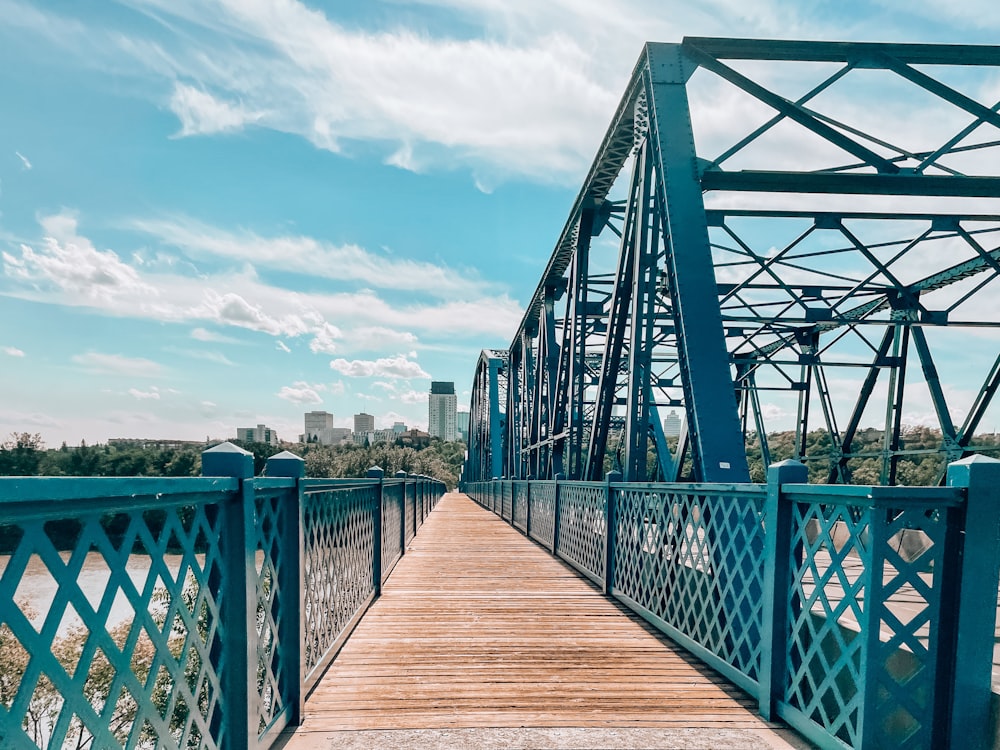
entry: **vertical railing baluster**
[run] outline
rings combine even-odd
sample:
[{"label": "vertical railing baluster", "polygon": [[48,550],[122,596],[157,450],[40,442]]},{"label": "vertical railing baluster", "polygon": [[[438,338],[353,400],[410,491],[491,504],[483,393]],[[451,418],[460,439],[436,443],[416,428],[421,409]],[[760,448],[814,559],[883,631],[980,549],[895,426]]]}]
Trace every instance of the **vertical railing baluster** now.
[{"label": "vertical railing baluster", "polygon": [[372,576],[374,590],[376,598],[381,595],[382,583],[382,541],[384,472],[380,467],[374,466],[367,471],[367,478],[377,480],[376,491],[376,496],[373,509],[373,553]]},{"label": "vertical railing baluster", "polygon": [[400,489],[400,556],[405,555],[406,547],[406,534],[407,522],[406,509],[407,505],[406,498],[406,471],[396,471],[395,477],[402,480],[398,485]]},{"label": "vertical railing baluster", "polygon": [[281,684],[288,692],[283,696],[292,709],[288,724],[296,725],[301,723],[304,712],[304,681],[305,673],[303,653],[306,634],[304,624],[305,598],[304,587],[305,583],[303,521],[305,463],[302,458],[287,451],[267,459],[265,473],[269,477],[293,477],[296,483],[290,492],[288,501],[279,503],[279,527],[283,531],[279,549],[283,559],[277,562],[279,574],[278,586],[281,605],[278,609],[278,633],[282,667],[285,673]]},{"label": "vertical railing baluster", "polygon": [[768,491],[765,507],[765,547],[764,554],[762,643],[758,698],[759,712],[768,721],[774,720],[778,701],[782,699],[787,668],[786,657],[787,621],[791,542],[791,504],[782,501],[781,488],[782,484],[802,484],[808,481],[808,468],[798,461],[787,460],[770,466],[767,471]]},{"label": "vertical railing baluster", "polygon": [[605,594],[611,594],[614,582],[614,569],[617,520],[617,505],[615,493],[611,483],[622,482],[622,472],[612,471],[606,475],[605,490],[606,495],[605,518],[606,523],[604,545],[604,565],[603,590]]},{"label": "vertical railing baluster", "polygon": [[556,555],[558,547],[560,520],[560,481],[565,480],[565,475],[558,473],[554,475],[553,506],[553,526],[551,551],[553,555]]},{"label": "vertical railing baluster", "polygon": [[245,750],[257,744],[257,735],[256,644],[256,618],[255,549],[251,549],[255,528],[255,500],[253,482],[253,455],[230,443],[224,443],[202,453],[202,476],[224,476],[239,479],[239,492],[229,501],[224,503],[224,519],[222,539],[224,566],[223,618],[222,684],[225,733],[223,747],[229,750]]}]

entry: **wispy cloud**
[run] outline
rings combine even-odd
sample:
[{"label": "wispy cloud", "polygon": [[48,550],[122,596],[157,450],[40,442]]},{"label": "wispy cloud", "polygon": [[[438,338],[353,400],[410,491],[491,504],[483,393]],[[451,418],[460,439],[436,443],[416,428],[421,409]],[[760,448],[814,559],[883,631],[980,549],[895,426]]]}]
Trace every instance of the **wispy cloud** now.
[{"label": "wispy cloud", "polygon": [[229,344],[240,343],[238,339],[213,331],[201,327],[197,327],[191,330],[190,337],[201,342],[221,343],[225,343]]},{"label": "wispy cloud", "polygon": [[196,359],[222,365],[232,367],[237,364],[220,352],[209,350],[178,347],[164,347],[164,351],[169,353],[174,354],[192,359]]},{"label": "wispy cloud", "polygon": [[161,395],[158,389],[155,386],[146,392],[136,388],[130,388],[127,393],[138,400],[160,400]]},{"label": "wispy cloud", "polygon": [[15,151],[15,154],[21,162],[23,170],[27,171],[32,170],[33,166],[29,159],[18,151]]},{"label": "wispy cloud", "polygon": [[138,377],[156,377],[162,375],[164,371],[163,366],[149,359],[128,357],[116,354],[108,354],[96,352],[88,352],[72,356],[70,361],[94,373]]},{"label": "wispy cloud", "polygon": [[407,379],[414,378],[427,378],[431,376],[425,372],[417,362],[412,361],[405,355],[401,354],[394,357],[381,358],[374,360],[356,360],[336,359],[330,362],[330,367],[336,371],[348,377],[378,377]]},{"label": "wispy cloud", "polygon": [[276,342],[276,348],[280,351],[287,353],[291,353],[291,349],[282,341],[280,340]]},{"label": "wispy cloud", "polygon": [[11,346],[5,346],[0,349],[4,354],[12,357],[21,358],[25,357],[25,352],[15,347]]},{"label": "wispy cloud", "polygon": [[[75,216],[64,213],[41,219],[45,236],[36,248],[22,243],[18,250],[1,252],[2,268],[7,278],[4,294],[32,300],[93,309],[119,316],[238,327],[286,338],[311,336],[311,349],[318,353],[334,353],[345,334],[329,320],[350,320],[354,328],[382,337],[385,344],[412,345],[413,330],[436,336],[479,336],[486,333],[504,340],[511,335],[521,315],[521,305],[505,294],[486,294],[466,289],[468,295],[424,303],[410,299],[390,301],[371,290],[318,293],[301,292],[263,282],[251,266],[198,275],[184,275],[176,271],[155,271],[128,265],[114,250],[97,250],[89,239],[79,233]],[[197,327],[191,334],[196,340],[221,342],[215,331]],[[351,339],[360,345],[360,334]]]},{"label": "wispy cloud", "polygon": [[295,272],[380,289],[406,290],[442,297],[481,292],[493,287],[473,272],[456,270],[445,266],[372,252],[352,244],[336,245],[304,236],[286,236],[264,237],[249,231],[228,232],[185,217],[169,220],[136,219],[128,222],[129,228],[145,233],[160,242],[178,248],[192,258],[215,257],[288,272]]},{"label": "wispy cloud", "polygon": [[177,136],[203,135],[238,130],[247,124],[260,120],[261,114],[252,112],[239,105],[215,97],[203,90],[177,82],[170,100],[170,107],[181,122],[181,129]]}]

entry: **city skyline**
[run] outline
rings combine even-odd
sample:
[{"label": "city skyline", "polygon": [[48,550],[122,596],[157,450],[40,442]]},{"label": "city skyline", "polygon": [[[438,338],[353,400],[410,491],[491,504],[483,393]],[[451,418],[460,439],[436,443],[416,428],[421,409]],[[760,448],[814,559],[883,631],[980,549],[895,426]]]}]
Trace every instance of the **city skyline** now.
[{"label": "city skyline", "polygon": [[[0,0],[0,92],[6,107],[0,129],[0,433],[39,432],[49,446],[123,438],[199,439],[232,434],[238,426],[266,424],[282,435],[299,435],[303,410],[328,408],[345,428],[356,411],[371,412],[381,428],[400,420],[426,430],[430,381],[454,381],[458,406],[466,409],[479,350],[508,347],[645,40],[677,41],[684,35],[994,44],[1000,20],[986,0],[941,6],[918,0],[897,11],[884,1],[864,5],[763,0],[750,4],[722,0],[674,5],[644,0],[621,4],[386,0],[355,4],[265,0],[238,4],[219,0],[123,0],[99,5]],[[719,118],[740,114],[739,102],[719,101]],[[904,416],[918,423],[931,407]],[[962,341],[956,351],[975,351],[975,342]],[[856,383],[832,384],[856,393]]]}]

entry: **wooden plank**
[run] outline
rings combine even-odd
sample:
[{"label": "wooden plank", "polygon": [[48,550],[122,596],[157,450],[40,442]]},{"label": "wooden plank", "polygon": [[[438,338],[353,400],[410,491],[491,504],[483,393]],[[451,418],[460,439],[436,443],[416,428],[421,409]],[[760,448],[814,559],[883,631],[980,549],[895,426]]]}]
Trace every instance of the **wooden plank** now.
[{"label": "wooden plank", "polygon": [[754,700],[657,634],[645,621],[615,604],[561,562],[463,495],[454,493],[445,496],[427,520],[383,587],[382,597],[374,603],[306,703],[303,731],[504,727],[630,727],[764,729],[776,726],[757,717]]}]

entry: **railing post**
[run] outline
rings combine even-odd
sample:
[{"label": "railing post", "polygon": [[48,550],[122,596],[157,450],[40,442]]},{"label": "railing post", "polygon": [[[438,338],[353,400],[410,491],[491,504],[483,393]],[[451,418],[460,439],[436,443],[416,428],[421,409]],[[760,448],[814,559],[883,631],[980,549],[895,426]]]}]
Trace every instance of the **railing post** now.
[{"label": "railing post", "polygon": [[1000,460],[976,455],[950,464],[947,471],[947,486],[967,488],[963,552],[959,558],[957,612],[954,619],[955,649],[949,743],[949,747],[992,747],[991,726],[991,678],[998,584],[1000,580]]},{"label": "railing post", "polygon": [[302,458],[288,451],[284,451],[267,459],[265,466],[265,475],[269,477],[288,477],[297,480],[290,502],[283,502],[279,508],[280,526],[282,530],[281,553],[285,559],[280,560],[278,586],[281,593],[282,605],[279,610],[280,621],[279,625],[280,649],[287,683],[291,692],[287,697],[288,703],[293,709],[288,723],[296,725],[301,723],[304,712],[304,661],[302,653],[305,640],[304,601],[305,570],[304,566],[303,509],[305,463]]},{"label": "railing post", "polygon": [[614,566],[617,531],[617,500],[611,483],[622,482],[622,472],[612,471],[606,474],[606,513],[605,546],[604,553],[605,559],[603,589],[605,594],[610,595],[613,589],[615,570]]},{"label": "railing post", "polygon": [[404,479],[401,485],[400,524],[400,556],[405,555],[406,547],[406,532],[407,524],[406,509],[407,505],[405,477],[407,476],[405,471],[400,470],[396,472],[394,476],[398,479]]},{"label": "railing post", "polygon": [[565,475],[557,472],[554,476],[553,524],[552,541],[551,553],[555,556],[558,548],[560,518],[560,481],[565,480]]},{"label": "railing post", "polygon": [[257,744],[257,685],[256,666],[257,657],[256,630],[256,585],[250,574],[255,571],[255,549],[250,548],[254,533],[255,516],[253,478],[253,454],[227,442],[202,452],[202,476],[231,477],[239,479],[239,490],[235,498],[223,506],[224,519],[222,539],[224,580],[229,585],[224,589],[221,617],[224,623],[222,659],[226,667],[221,678],[224,701],[228,715],[223,718],[226,728],[224,735],[226,750],[244,750]]},{"label": "railing post", "polygon": [[526,504],[525,513],[525,536],[530,538],[531,520],[531,496],[532,476],[529,475],[527,483],[526,497],[525,500]]},{"label": "railing post", "polygon": [[805,484],[808,480],[808,470],[804,464],[792,459],[769,465],[767,472],[767,494],[764,511],[765,540],[763,581],[762,642],[758,697],[759,713],[768,721],[774,720],[777,702],[781,698],[787,667],[785,661],[787,621],[787,596],[790,565],[791,505],[782,501],[781,488],[782,484]]},{"label": "railing post", "polygon": [[372,511],[373,515],[373,559],[372,570],[373,586],[376,598],[381,595],[382,581],[382,530],[384,471],[379,467],[375,466],[368,470],[367,477],[371,479],[377,479],[376,496]]}]

